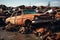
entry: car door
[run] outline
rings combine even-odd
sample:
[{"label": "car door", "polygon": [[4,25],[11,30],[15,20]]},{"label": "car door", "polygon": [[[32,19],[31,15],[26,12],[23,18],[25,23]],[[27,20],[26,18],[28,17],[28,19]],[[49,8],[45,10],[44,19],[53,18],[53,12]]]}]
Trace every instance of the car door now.
[{"label": "car door", "polygon": [[21,12],[17,12],[15,18],[15,24],[20,25],[22,24],[22,17],[23,17]]}]

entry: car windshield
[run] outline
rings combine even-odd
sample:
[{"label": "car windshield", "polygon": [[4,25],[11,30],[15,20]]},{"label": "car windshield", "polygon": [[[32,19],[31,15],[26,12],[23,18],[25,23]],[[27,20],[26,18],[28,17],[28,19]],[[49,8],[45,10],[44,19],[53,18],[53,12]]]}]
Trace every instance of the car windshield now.
[{"label": "car windshield", "polygon": [[36,14],[35,10],[30,10],[32,9],[28,10],[23,10],[23,13],[26,14]]}]

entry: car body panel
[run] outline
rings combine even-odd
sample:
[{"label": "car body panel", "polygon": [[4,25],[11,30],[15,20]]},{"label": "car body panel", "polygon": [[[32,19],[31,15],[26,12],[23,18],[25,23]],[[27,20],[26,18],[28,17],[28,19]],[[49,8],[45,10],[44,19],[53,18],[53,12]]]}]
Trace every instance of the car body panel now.
[{"label": "car body panel", "polygon": [[7,18],[6,21],[6,23],[10,22],[12,24],[19,25],[23,25],[28,18],[30,21],[34,20],[34,17],[35,15],[40,16],[42,14],[24,14],[22,15],[16,16]]}]

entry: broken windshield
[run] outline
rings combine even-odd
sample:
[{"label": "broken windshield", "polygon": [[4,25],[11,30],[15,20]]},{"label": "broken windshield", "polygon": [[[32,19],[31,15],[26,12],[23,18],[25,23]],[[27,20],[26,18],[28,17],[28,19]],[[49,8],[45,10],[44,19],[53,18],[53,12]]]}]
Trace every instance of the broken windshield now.
[{"label": "broken windshield", "polygon": [[33,10],[29,9],[31,10],[23,10],[23,13],[26,14],[36,14],[36,12],[37,11]]}]

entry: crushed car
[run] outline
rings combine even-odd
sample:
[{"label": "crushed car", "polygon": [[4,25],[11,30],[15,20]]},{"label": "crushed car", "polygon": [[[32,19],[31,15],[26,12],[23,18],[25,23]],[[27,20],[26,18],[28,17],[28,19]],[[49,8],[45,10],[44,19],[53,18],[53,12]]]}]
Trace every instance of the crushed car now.
[{"label": "crushed car", "polygon": [[11,11],[7,10],[3,10],[1,7],[0,10],[0,26],[6,25],[5,24],[5,19],[11,15],[9,12]]}]

